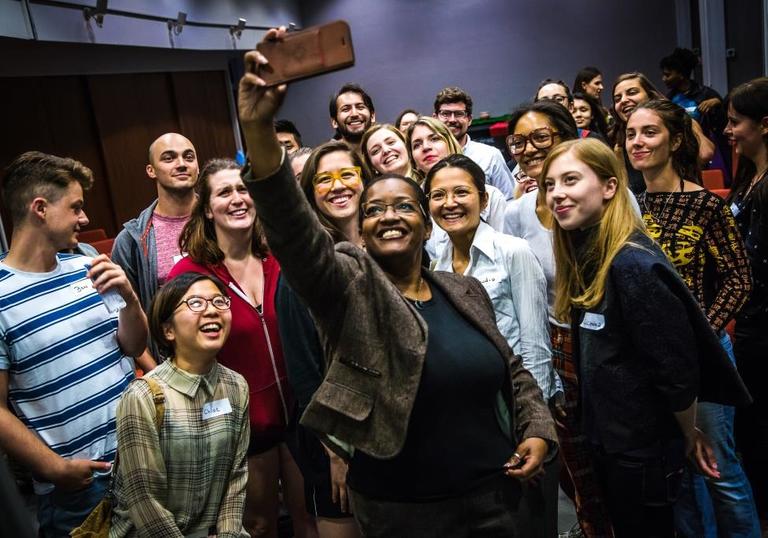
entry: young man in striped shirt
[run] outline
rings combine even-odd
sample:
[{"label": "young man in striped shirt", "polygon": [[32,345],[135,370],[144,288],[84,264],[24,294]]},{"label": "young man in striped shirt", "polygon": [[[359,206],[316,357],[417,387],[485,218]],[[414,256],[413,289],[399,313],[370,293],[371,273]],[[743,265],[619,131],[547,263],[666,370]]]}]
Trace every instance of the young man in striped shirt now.
[{"label": "young man in striped shirt", "polygon": [[[77,161],[31,151],[18,157],[8,168],[2,184],[3,199],[14,226],[9,253],[0,257],[0,447],[32,471],[38,496],[38,518],[43,536],[63,536],[80,524],[102,497],[116,452],[115,411],[120,395],[134,375],[132,357],[141,354],[146,344],[148,323],[124,271],[103,255],[92,258],[58,252],[77,245],[77,232],[89,222],[83,208],[83,192],[92,185],[92,171]],[[118,312],[109,313],[100,296],[114,289],[127,304]],[[11,400],[13,412],[6,405]]]}]

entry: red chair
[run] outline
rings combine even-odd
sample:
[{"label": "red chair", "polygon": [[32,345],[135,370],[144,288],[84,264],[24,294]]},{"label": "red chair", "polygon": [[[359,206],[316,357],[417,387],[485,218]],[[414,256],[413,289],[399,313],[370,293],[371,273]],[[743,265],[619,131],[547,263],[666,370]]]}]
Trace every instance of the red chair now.
[{"label": "red chair", "polygon": [[703,170],[702,173],[703,187],[709,190],[721,189],[725,189],[725,184],[723,171],[719,169],[712,169],[710,170]]},{"label": "red chair", "polygon": [[97,241],[90,243],[100,254],[104,254],[111,255],[112,247],[114,242],[114,238],[108,238],[110,239],[105,239]]},{"label": "red chair", "polygon": [[726,199],[730,193],[730,189],[711,189],[711,192],[719,196],[724,199]]},{"label": "red chair", "polygon": [[107,239],[108,237],[104,229],[100,228],[99,229],[87,230],[82,231],[78,232],[78,241],[85,243],[91,243]]}]

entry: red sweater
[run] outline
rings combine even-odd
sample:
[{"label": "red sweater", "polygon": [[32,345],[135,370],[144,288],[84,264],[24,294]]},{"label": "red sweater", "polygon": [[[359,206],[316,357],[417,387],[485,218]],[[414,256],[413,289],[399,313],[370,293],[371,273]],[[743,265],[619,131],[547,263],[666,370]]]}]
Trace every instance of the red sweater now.
[{"label": "red sweater", "polygon": [[168,275],[168,280],[182,273],[197,272],[216,276],[227,286],[231,300],[232,324],[229,337],[218,355],[219,362],[244,376],[249,386],[250,399],[249,410],[252,439],[255,433],[265,444],[273,437],[276,443],[281,439],[288,421],[289,411],[294,402],[288,383],[280,340],[274,299],[280,273],[280,267],[275,257],[267,256],[263,261],[264,286],[263,315],[243,297],[247,297],[224,265],[208,266],[199,264],[186,257],[175,264]]}]

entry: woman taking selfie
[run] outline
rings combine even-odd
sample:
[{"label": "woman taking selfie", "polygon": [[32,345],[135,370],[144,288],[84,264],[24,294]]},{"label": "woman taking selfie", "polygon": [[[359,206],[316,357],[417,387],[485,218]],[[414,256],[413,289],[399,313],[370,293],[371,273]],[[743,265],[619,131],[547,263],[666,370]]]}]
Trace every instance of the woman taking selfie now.
[{"label": "woman taking selfie", "polygon": [[[362,247],[359,223],[360,194],[370,178],[367,168],[356,152],[343,142],[335,141],[321,145],[311,153],[300,178],[300,187],[322,226],[335,243],[347,242]],[[320,538],[356,538],[360,533],[351,513],[346,483],[347,465],[345,461],[324,446],[316,434],[298,423],[292,448],[304,478],[304,498],[309,511],[315,516]],[[327,367],[322,346],[312,317],[306,307],[282,277],[277,290],[276,302],[280,332],[283,337],[283,348],[289,380],[297,400],[296,419],[302,415],[322,382]]]},{"label": "woman taking selfie", "polygon": [[253,202],[239,175],[240,167],[233,161],[215,158],[205,164],[196,183],[197,200],[191,216],[180,237],[180,251],[189,253],[172,268],[169,277],[191,272],[213,275],[226,284],[230,293],[233,318],[231,332],[219,354],[220,362],[244,376],[250,389],[250,440],[248,452],[248,486],[243,520],[247,531],[255,536],[276,536],[279,505],[279,483],[282,479],[284,497],[291,513],[295,531],[299,537],[314,536],[314,524],[308,515],[303,502],[301,474],[285,444],[285,436],[292,400],[286,376],[275,311],[274,298],[280,271],[277,261],[269,255],[263,235],[257,221]]},{"label": "woman taking selfie", "polygon": [[[649,234],[661,247],[697,299],[728,355],[735,362],[730,338],[724,328],[742,307],[751,289],[751,279],[748,260],[733,216],[722,199],[686,178],[698,178],[700,174],[697,161],[698,144],[691,128],[691,120],[684,109],[668,100],[651,100],[635,108],[628,118],[626,133],[626,150],[632,166],[643,174],[647,188],[639,197],[643,218]],[[759,525],[750,486],[736,453],[733,438],[734,408],[702,401],[697,408],[697,425],[713,444],[721,478],[706,480],[701,476],[688,472],[684,475],[681,497],[675,507],[677,529],[685,536],[705,536],[707,531],[733,537],[759,537]],[[705,523],[704,513],[715,520]]]},{"label": "woman taking selfie", "polygon": [[[286,86],[266,87],[258,75],[266,60],[257,50],[246,54],[246,74],[240,82],[239,111],[247,143],[255,159],[244,174],[264,224],[269,242],[282,265],[285,277],[312,312],[329,365],[326,376],[303,415],[302,423],[318,432],[350,461],[349,480],[353,509],[365,536],[466,536],[470,532],[514,536],[519,485],[515,478],[526,479],[538,473],[555,440],[552,420],[533,379],[514,356],[496,326],[490,301],[480,283],[454,274],[426,271],[422,266],[423,245],[431,229],[424,193],[418,184],[402,176],[382,175],[367,186],[361,197],[361,226],[366,252],[347,242],[336,246],[319,225],[285,165],[271,122],[284,96]],[[264,39],[283,39],[284,29],[269,31]]]},{"label": "woman taking selfie", "polygon": [[752,485],[763,529],[768,529],[768,397],[760,382],[768,376],[764,354],[768,348],[768,78],[762,77],[736,87],[728,97],[728,123],[725,133],[740,158],[739,167],[728,202],[741,233],[752,268],[753,289],[747,302],[736,317],[734,345],[738,368],[755,398],[753,404],[737,411],[736,422],[737,438],[747,473]]},{"label": "woman taking selfie", "polygon": [[224,284],[216,278],[197,273],[188,273],[169,280],[157,293],[150,308],[149,323],[152,336],[167,359],[146,375],[160,386],[164,399],[164,412],[158,429],[155,397],[145,379],[135,380],[124,392],[117,410],[117,431],[119,458],[114,487],[115,503],[109,537],[159,536],[168,537],[249,536],[243,526],[243,511],[248,473],[246,454],[249,444],[248,385],[242,376],[218,363],[216,358],[228,337],[231,325],[230,299]]},{"label": "woman taking selfie", "polygon": [[540,182],[539,195],[554,214],[554,246],[556,269],[555,316],[577,328],[574,351],[581,385],[581,406],[584,430],[593,449],[596,468],[616,537],[674,537],[673,509],[687,456],[692,456],[701,470],[713,478],[720,477],[694,423],[697,398],[738,405],[749,400],[739,377],[698,304],[659,246],[647,235],[642,221],[633,211],[622,168],[611,150],[600,142],[588,139],[563,143],[547,156]]}]

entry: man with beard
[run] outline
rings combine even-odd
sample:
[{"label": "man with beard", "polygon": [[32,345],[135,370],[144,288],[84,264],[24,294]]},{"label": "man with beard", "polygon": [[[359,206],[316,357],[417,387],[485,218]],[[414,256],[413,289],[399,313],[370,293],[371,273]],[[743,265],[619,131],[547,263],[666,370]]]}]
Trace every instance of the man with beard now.
[{"label": "man with beard", "polygon": [[[194,187],[198,176],[199,168],[195,148],[188,139],[178,133],[165,133],[149,146],[149,163],[146,167],[147,176],[156,182],[158,197],[138,217],[127,222],[115,240],[111,257],[113,261],[122,267],[141,302],[143,309],[147,312],[154,294],[164,282],[171,268],[181,257],[178,243],[179,235],[190,217],[195,200]],[[148,351],[137,361],[144,370],[153,368],[158,357],[158,351],[150,341]]]},{"label": "man with beard", "polygon": [[330,98],[329,109],[331,126],[336,130],[336,137],[344,141],[354,149],[358,148],[364,133],[375,121],[375,109],[371,98],[361,86],[353,83],[347,83],[340,88],[336,94]]},{"label": "man with beard", "polygon": [[447,87],[440,91],[435,98],[433,116],[443,122],[453,134],[463,149],[463,153],[477,163],[484,171],[487,183],[496,187],[504,194],[507,200],[512,200],[514,192],[512,177],[511,173],[505,162],[501,153],[497,148],[471,140],[467,132],[472,122],[472,99],[465,91],[457,87]]}]

